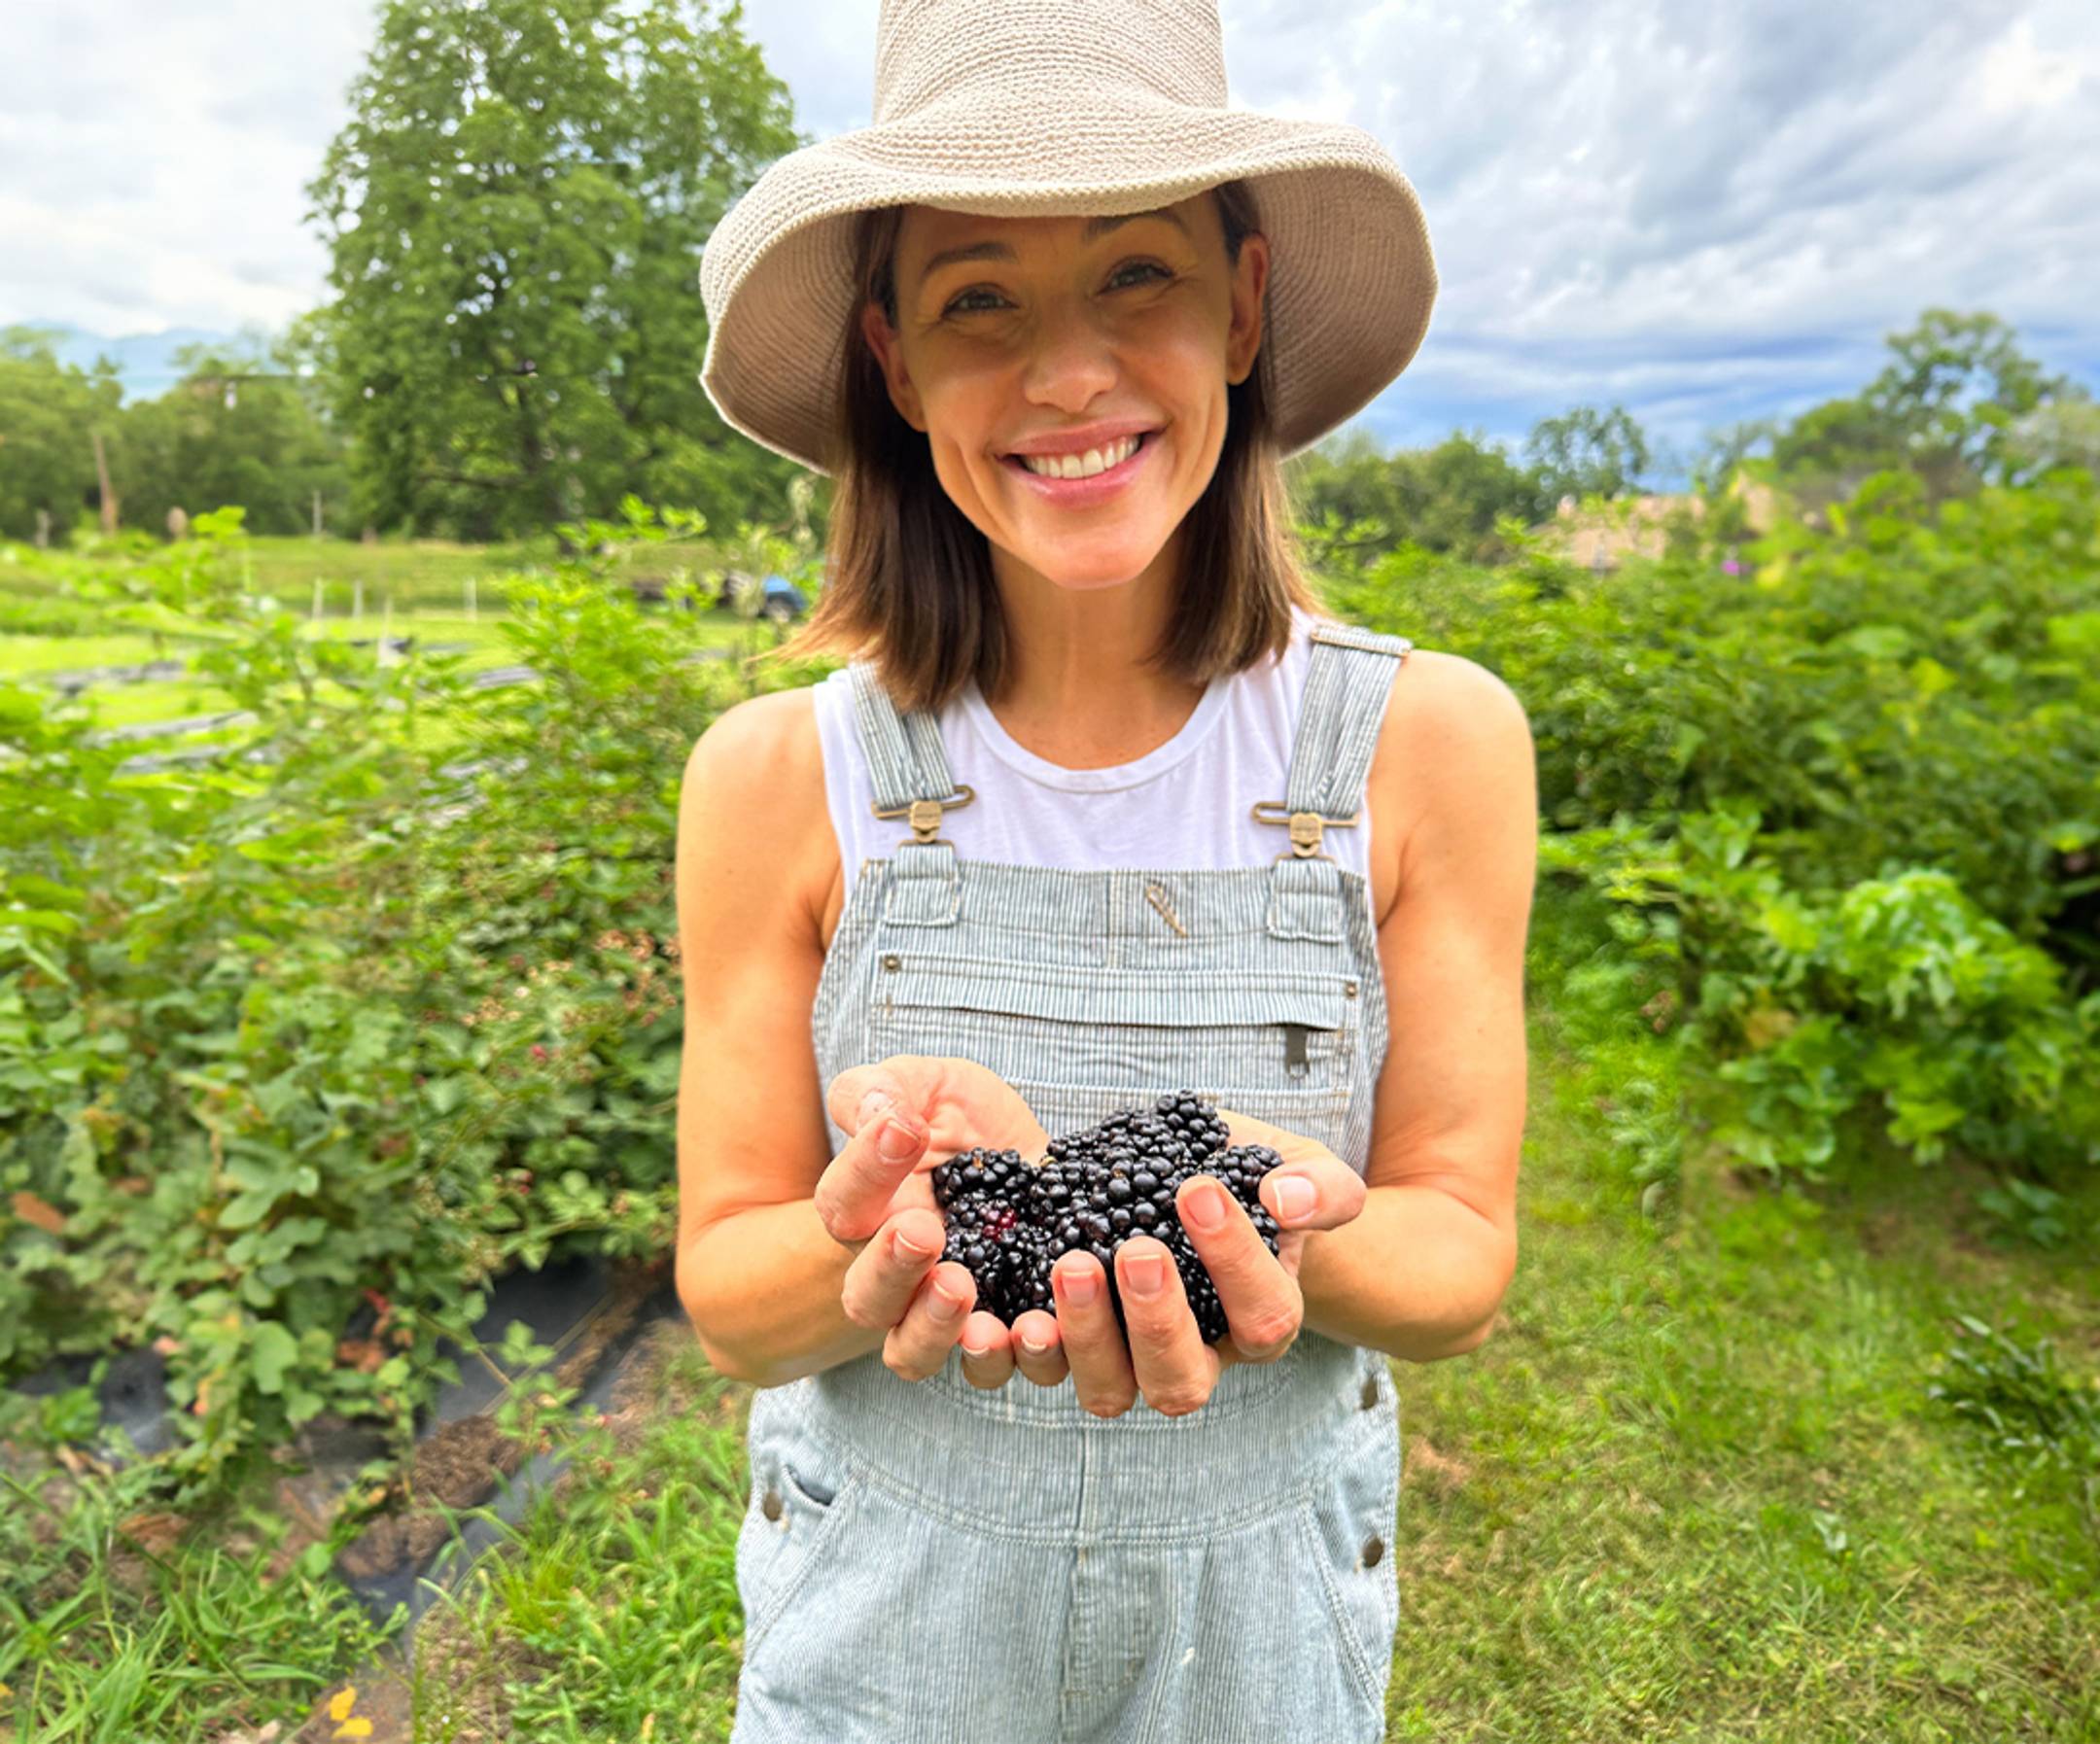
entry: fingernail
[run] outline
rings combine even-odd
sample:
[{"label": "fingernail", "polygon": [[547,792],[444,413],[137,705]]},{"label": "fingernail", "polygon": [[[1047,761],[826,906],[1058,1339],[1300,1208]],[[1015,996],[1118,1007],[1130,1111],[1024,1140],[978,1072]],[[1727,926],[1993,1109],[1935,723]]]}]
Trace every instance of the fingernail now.
[{"label": "fingernail", "polygon": [[1062,1274],[1065,1299],[1075,1306],[1083,1307],[1091,1304],[1095,1299],[1098,1283],[1097,1275],[1091,1270],[1068,1270]]},{"label": "fingernail", "polygon": [[935,1291],[932,1306],[933,1313],[940,1319],[951,1320],[960,1316],[963,1311],[963,1304],[959,1300],[950,1297],[943,1292]]},{"label": "fingernail", "polygon": [[891,1113],[878,1139],[878,1148],[884,1159],[893,1162],[904,1160],[916,1153],[920,1146],[920,1137],[905,1125],[899,1115]]},{"label": "fingernail", "polygon": [[1227,1214],[1224,1190],[1215,1184],[1203,1184],[1192,1189],[1183,1199],[1181,1212],[1183,1221],[1204,1232],[1213,1232],[1224,1227]]},{"label": "fingernail", "polygon": [[864,1128],[883,1111],[894,1108],[895,1104],[893,1097],[887,1091],[877,1089],[866,1092],[858,1110],[857,1131]]},{"label": "fingernail", "polygon": [[924,1245],[900,1232],[895,1236],[893,1243],[894,1250],[901,1259],[913,1262],[922,1261],[930,1257],[934,1250]]},{"label": "fingernail", "polygon": [[1313,1185],[1302,1177],[1288,1176],[1277,1180],[1276,1197],[1279,1220],[1286,1223],[1296,1223],[1312,1210],[1317,1196]]},{"label": "fingernail", "polygon": [[1021,1346],[1025,1353],[1032,1357],[1040,1357],[1048,1353],[1050,1346],[1045,1343],[1039,1343],[1031,1338],[1023,1337],[1020,1342]]},{"label": "fingernail", "polygon": [[965,1354],[973,1358],[980,1358],[987,1354],[990,1347],[988,1343],[974,1343],[970,1337],[965,1337],[962,1342]]},{"label": "fingernail", "polygon": [[1158,1295],[1164,1286],[1164,1262],[1159,1255],[1142,1255],[1130,1258],[1124,1262],[1124,1275],[1127,1288],[1138,1297],[1150,1298]]}]

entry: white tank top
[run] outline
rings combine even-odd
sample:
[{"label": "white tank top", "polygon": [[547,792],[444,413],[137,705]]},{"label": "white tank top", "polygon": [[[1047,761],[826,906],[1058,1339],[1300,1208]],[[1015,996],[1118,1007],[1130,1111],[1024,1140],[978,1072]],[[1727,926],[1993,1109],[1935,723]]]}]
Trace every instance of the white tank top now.
[{"label": "white tank top", "polygon": [[[1213,681],[1175,736],[1135,761],[1102,768],[1071,769],[1047,761],[1016,743],[993,715],[973,679],[938,715],[950,776],[974,791],[970,804],[942,815],[941,831],[961,858],[1073,869],[1137,868],[1196,870],[1268,866],[1290,846],[1286,829],[1252,818],[1256,802],[1283,801],[1293,733],[1310,668],[1312,614],[1296,608],[1288,651]],[[848,674],[842,667],[813,687],[830,814],[850,902],[863,860],[886,857],[910,833],[903,820],[877,820],[872,811],[873,787],[855,728]],[[1356,827],[1330,831],[1320,844],[1344,870],[1362,875],[1369,913],[1371,810],[1367,796]]]}]

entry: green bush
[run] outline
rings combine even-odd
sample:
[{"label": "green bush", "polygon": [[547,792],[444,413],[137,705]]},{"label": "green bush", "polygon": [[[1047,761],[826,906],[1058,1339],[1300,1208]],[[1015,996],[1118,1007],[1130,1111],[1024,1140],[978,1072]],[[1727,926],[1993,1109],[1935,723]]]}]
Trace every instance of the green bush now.
[{"label": "green bush", "polygon": [[[1910,474],[1872,475],[1817,529],[1790,520],[1747,549],[1752,576],[1723,574],[1718,541],[1688,533],[1669,557],[1598,576],[1551,559],[1511,527],[1512,565],[1479,570],[1407,545],[1359,564],[1346,536],[1329,539],[1330,602],[1350,617],[1480,662],[1523,699],[1536,740],[1547,875],[1585,878],[1616,895],[1614,924],[1667,939],[1690,1053],[1704,1068],[1688,1089],[1727,1153],[1770,1170],[1824,1173],[1840,1159],[1844,1114],[1880,1103],[1889,1139],[1923,1164],[1956,1149],[2004,1169],[2009,1220],[2045,1225],[2051,1173],[2100,1160],[2100,1112],[2094,1088],[2100,975],[2100,496],[2089,473],[2062,470],[2036,484],[1931,506]],[[1652,1146],[1628,1163],[1638,1178],[1668,1171]],[[1627,1015],[1654,994],[1644,979],[1626,987]]]},{"label": "green bush", "polygon": [[[671,873],[678,783],[693,737],[748,682],[727,663],[682,664],[699,646],[696,612],[643,613],[591,557],[510,582],[514,652],[547,675],[537,684],[475,694],[447,655],[378,666],[372,650],[300,637],[297,619],[242,586],[240,513],[199,516],[196,540],[68,577],[63,587],[125,629],[202,624],[223,633],[197,666],[258,717],[248,742],[270,756],[124,776],[130,747],[92,745],[81,707],[16,686],[0,694],[0,1373],[18,1374],[55,1355],[150,1342],[165,1354],[184,1435],[166,1469],[186,1497],[216,1482],[233,1456],[327,1411],[382,1416],[404,1438],[414,1411],[453,1370],[434,1353],[440,1334],[467,1341],[489,1276],[578,1241],[614,1254],[670,1251],[675,1068]],[[416,749],[418,717],[438,710],[467,725],[451,755],[521,759],[489,771],[477,809],[427,811],[461,795]],[[585,550],[690,533],[689,517],[655,519],[630,499],[625,525],[588,523]]]}]

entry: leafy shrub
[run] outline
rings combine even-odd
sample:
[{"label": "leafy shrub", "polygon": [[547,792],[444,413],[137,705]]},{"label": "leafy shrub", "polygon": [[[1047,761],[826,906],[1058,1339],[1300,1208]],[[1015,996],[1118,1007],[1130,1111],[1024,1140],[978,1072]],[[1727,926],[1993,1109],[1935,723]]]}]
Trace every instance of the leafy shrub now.
[{"label": "leafy shrub", "polygon": [[1876,473],[1829,510],[1821,531],[1791,520],[1749,547],[1750,576],[1722,574],[1713,539],[1687,535],[1667,558],[1598,576],[1552,559],[1509,528],[1518,562],[1487,572],[1406,546],[1360,563],[1348,537],[1329,535],[1330,602],[1349,617],[1479,661],[1525,702],[1537,749],[1542,824],[1559,840],[1541,864],[1614,890],[1621,922],[1635,910],[1666,910],[1690,1053],[1706,1064],[1694,1090],[1726,1151],[1772,1170],[1821,1173],[1838,1163],[1845,1112],[1880,1101],[1891,1139],[1926,1163],[1958,1146],[2034,1189],[2054,1170],[2100,1160],[2100,1110],[2093,1086],[2100,958],[2100,497],[2089,474],[2062,471],[2025,489],[1995,489],[1932,506],[1910,474]]},{"label": "leafy shrub", "polygon": [[[194,540],[64,584],[126,628],[203,623],[223,634],[197,664],[259,717],[242,751],[215,764],[123,775],[127,747],[92,744],[81,707],[15,687],[0,696],[0,1372],[18,1373],[53,1355],[150,1342],[165,1355],[185,1436],[166,1467],[186,1496],[211,1485],[243,1448],[272,1442],[325,1410],[387,1417],[401,1435],[450,1367],[434,1354],[440,1334],[467,1342],[488,1276],[577,1240],[615,1253],[666,1252],[670,1241],[674,1021],[667,1024],[676,791],[690,740],[744,681],[721,665],[682,666],[699,645],[689,612],[644,616],[586,558],[512,583],[512,641],[545,676],[538,685],[473,694],[449,656],[378,666],[371,650],[302,638],[297,620],[239,582],[240,511],[197,517]],[[419,725],[432,714],[465,723],[465,752],[497,759],[476,806],[419,750]],[[674,535],[630,499],[624,526],[589,522],[583,548]]]},{"label": "leafy shrub", "polygon": [[1825,1173],[1838,1154],[1841,1119],[1857,1105],[1876,1100],[1887,1116],[1886,1136],[1920,1163],[1939,1162],[1951,1146],[2048,1175],[2052,1169],[2100,1164],[2100,1088],[2089,1068],[2100,1052],[2100,992],[2072,1004],[2059,964],[1981,911],[1946,872],[1913,869],[1838,890],[1794,891],[1767,858],[1750,855],[1758,819],[1741,808],[1687,816],[1680,839],[1702,1032],[1714,1043],[1716,1139],[1739,1158],[1774,1172]]}]

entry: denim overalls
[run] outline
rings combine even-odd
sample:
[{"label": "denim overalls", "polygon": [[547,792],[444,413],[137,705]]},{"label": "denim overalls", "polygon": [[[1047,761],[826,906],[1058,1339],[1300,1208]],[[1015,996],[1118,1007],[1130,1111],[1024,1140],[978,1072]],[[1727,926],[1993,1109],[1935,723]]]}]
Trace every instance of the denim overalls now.
[{"label": "denim overalls", "polygon": [[[1307,1330],[1276,1364],[1228,1368],[1204,1408],[1171,1419],[1138,1399],[1122,1417],[1099,1419],[1079,1407],[1071,1380],[978,1390],[962,1377],[961,1348],[927,1381],[904,1381],[874,1353],[752,1396],[749,1424],[751,1497],[735,1558],[747,1627],[734,1744],[1360,1744],[1381,1739],[1399,1603],[1393,1550],[1400,1460],[1395,1388],[1384,1356]],[[888,858],[865,860],[827,954],[811,1019],[821,1080],[896,1053],[969,1057],[1007,1079],[1053,1136],[1186,1085],[1236,1110],[1319,1140],[1362,1173],[1388,1028],[1364,879],[1319,852],[1321,826],[1356,818],[1389,690],[1408,640],[1318,621],[1283,795],[1245,794],[1278,829],[1278,856],[1265,868],[1080,870],[962,860],[939,835],[939,804],[959,804],[933,717],[897,713],[862,662],[851,668],[856,729],[874,777],[874,807],[911,829]]]}]

